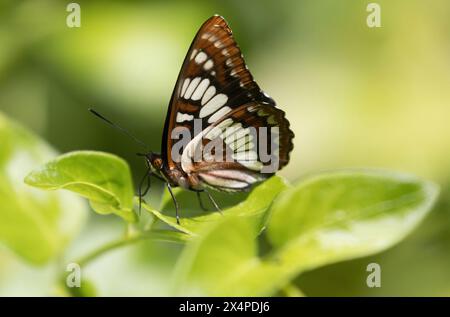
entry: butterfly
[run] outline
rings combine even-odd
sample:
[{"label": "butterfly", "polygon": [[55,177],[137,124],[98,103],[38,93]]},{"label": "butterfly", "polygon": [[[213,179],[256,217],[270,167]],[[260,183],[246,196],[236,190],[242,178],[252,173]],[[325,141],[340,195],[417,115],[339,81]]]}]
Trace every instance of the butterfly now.
[{"label": "butterfly", "polygon": [[[201,192],[206,193],[211,203],[220,211],[219,207],[209,192],[209,188],[220,191],[235,192],[248,190],[253,184],[263,181],[285,166],[289,161],[289,155],[293,148],[294,135],[290,128],[284,112],[276,107],[275,101],[260,89],[246,65],[240,49],[232,35],[232,31],[223,17],[214,15],[203,24],[195,36],[184,60],[171,97],[165,121],[160,154],[152,152],[140,154],[145,157],[148,169],[139,186],[139,204],[150,188],[150,176],[155,176],[165,183],[175,205],[177,223],[180,223],[178,203],[171,188],[179,187],[196,192],[201,207],[205,209],[200,197]],[[95,115],[115,126],[112,122],[92,110]],[[144,181],[147,180],[147,187],[143,190]],[[118,128],[133,137],[126,130]]]},{"label": "butterfly", "polygon": [[[218,211],[219,207],[207,190],[211,188],[216,190],[232,192],[248,190],[254,183],[265,180],[289,162],[289,155],[293,148],[293,134],[283,111],[277,108],[274,100],[261,90],[248,69],[230,28],[223,17],[214,15],[202,25],[193,40],[184,61],[171,97],[165,121],[160,154],[151,152],[145,155],[150,173],[154,174],[165,182],[175,204],[177,222],[179,223],[179,207],[171,188],[178,186],[197,192],[201,207],[200,192],[205,192]],[[177,139],[173,137],[176,129],[189,132],[192,138],[181,146],[176,147]],[[261,148],[273,150],[276,154],[270,164],[261,158]],[[276,135],[267,133],[263,136],[254,133],[259,129],[276,130]],[[200,131],[195,131],[195,123],[201,127]],[[213,143],[216,147],[210,146],[210,152],[204,151]]]}]

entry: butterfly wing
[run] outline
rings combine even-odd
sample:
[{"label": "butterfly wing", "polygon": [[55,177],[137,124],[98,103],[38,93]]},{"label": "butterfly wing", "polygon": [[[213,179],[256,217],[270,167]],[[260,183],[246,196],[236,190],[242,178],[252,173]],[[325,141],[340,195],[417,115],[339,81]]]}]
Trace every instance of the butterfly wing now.
[{"label": "butterfly wing", "polygon": [[181,166],[184,172],[195,175],[206,185],[220,190],[231,191],[238,191],[247,189],[254,183],[270,176],[287,164],[289,160],[289,153],[293,147],[292,142],[293,134],[289,128],[289,123],[285,117],[284,112],[274,107],[273,102],[259,101],[242,105],[206,128],[189,143],[183,152],[181,160]]},{"label": "butterfly wing", "polygon": [[188,51],[174,89],[166,118],[162,143],[162,157],[168,163],[170,168],[174,168],[177,164],[172,158],[171,151],[174,141],[170,136],[171,131],[177,127],[185,127],[193,131],[193,118],[201,118],[205,126],[216,108],[222,106],[237,106],[248,102],[261,91],[246,68],[240,50],[232,36],[232,32],[223,18],[219,16],[213,16],[204,23],[197,33]]},{"label": "butterfly wing", "polygon": [[[219,16],[213,16],[204,23],[195,37],[185,59],[174,90],[166,119],[162,147],[162,157],[168,168],[182,170],[186,173],[197,175],[202,182],[215,188],[229,190],[239,190],[274,173],[288,162],[292,144],[293,133],[289,129],[289,123],[284,116],[284,112],[275,107],[275,102],[263,92],[255,82],[244,61],[240,50],[233,37],[232,32],[223,18]],[[263,144],[271,144],[271,136],[254,141],[251,149],[250,134],[246,134],[250,127],[258,128],[265,127],[278,129],[278,167],[271,172],[263,173],[266,166],[259,154],[259,150]],[[172,133],[180,128],[188,131],[195,138],[179,151],[174,151],[174,140]],[[193,157],[199,144],[206,147],[210,144],[222,144],[223,148],[231,151],[224,151],[223,156],[215,154],[213,159],[206,157],[212,154],[202,151],[197,161]],[[194,122],[201,126],[200,131],[196,131]],[[230,128],[227,135],[223,135],[225,128]],[[226,153],[231,153],[227,158]],[[222,160],[216,159],[222,156]]]}]

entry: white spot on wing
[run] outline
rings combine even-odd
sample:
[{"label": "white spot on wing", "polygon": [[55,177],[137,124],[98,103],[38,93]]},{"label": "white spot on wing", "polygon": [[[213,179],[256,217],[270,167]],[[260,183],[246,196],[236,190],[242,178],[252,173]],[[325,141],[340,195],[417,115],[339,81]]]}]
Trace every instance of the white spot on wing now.
[{"label": "white spot on wing", "polygon": [[238,162],[241,161],[256,160],[257,158],[257,153],[253,151],[248,151],[244,152],[241,152],[235,153],[232,155],[233,159],[237,160]]},{"label": "white spot on wing", "polygon": [[238,140],[234,143],[231,146],[234,151],[235,149],[235,152],[239,152],[249,150],[253,148],[254,147],[254,143],[250,141],[252,141],[253,137],[252,135],[249,135],[245,137]]},{"label": "white spot on wing", "polygon": [[190,59],[191,60],[195,57],[198,51],[196,50],[198,49],[194,49],[191,54]]},{"label": "white spot on wing", "polygon": [[210,58],[203,66],[204,69],[207,70],[211,69],[213,67],[214,63]]},{"label": "white spot on wing", "polygon": [[226,170],[216,170],[210,171],[209,170],[208,175],[219,177],[236,180],[245,182],[250,184],[256,182],[257,178],[250,174],[242,171],[236,170],[228,170],[224,169]]},{"label": "white spot on wing", "polygon": [[225,114],[229,113],[232,109],[230,107],[226,106],[224,107],[223,107],[216,112],[208,119],[208,123],[212,123],[217,121],[218,119],[222,118]]},{"label": "white spot on wing", "polygon": [[215,127],[209,132],[205,135],[205,138],[212,140],[218,137],[222,132],[222,130],[218,127],[217,126]]},{"label": "white spot on wing", "polygon": [[227,135],[224,140],[226,144],[230,146],[233,150],[235,149],[242,144],[247,142],[247,140],[251,140],[254,138],[253,137],[250,133],[250,132],[249,128],[239,128]]},{"label": "white spot on wing", "polygon": [[235,152],[238,152],[250,150],[254,148],[255,144],[253,141],[252,143],[253,137],[254,136],[250,135],[249,138],[243,138],[237,141],[235,147]]},{"label": "white spot on wing", "polygon": [[184,95],[184,98],[187,99],[191,98],[192,93],[199,83],[201,79],[200,77],[195,77],[190,83]]},{"label": "white spot on wing", "polygon": [[205,137],[212,140],[221,135],[224,129],[229,126],[233,123],[233,120],[231,118],[227,118],[221,122],[210,131],[212,132],[208,132]]},{"label": "white spot on wing", "polygon": [[233,132],[226,136],[226,138],[224,140],[226,144],[232,144],[237,141],[236,134],[238,132],[243,130],[244,129],[240,128],[238,129],[237,129]]},{"label": "white spot on wing", "polygon": [[238,140],[244,137],[245,136],[250,134],[250,132],[249,128],[244,128],[246,129],[241,129],[236,132],[234,136],[236,140]]},{"label": "white spot on wing", "polygon": [[188,86],[190,82],[190,79],[188,78],[186,78],[183,83],[181,92],[181,96],[185,96],[184,95]]},{"label": "white spot on wing", "polygon": [[203,52],[199,52],[195,58],[195,62],[198,64],[199,64],[203,63],[207,58],[207,55]]},{"label": "white spot on wing", "polygon": [[201,118],[205,117],[213,113],[223,106],[227,101],[228,99],[227,95],[223,94],[218,94],[215,96],[202,107],[200,111],[199,116]]},{"label": "white spot on wing", "polygon": [[252,112],[256,111],[258,108],[258,106],[257,105],[253,105],[249,107],[248,106],[247,111]]},{"label": "white spot on wing", "polygon": [[201,142],[203,135],[205,135],[210,131],[211,127],[211,126],[206,128],[203,132],[198,134],[188,143],[183,151],[181,159],[181,165],[183,170],[187,173],[191,173],[191,172],[194,168],[193,164],[192,163],[192,158],[196,152],[197,147]]},{"label": "white spot on wing", "polygon": [[238,163],[242,165],[249,169],[259,171],[263,168],[263,164],[259,161],[255,160],[243,160]]},{"label": "white spot on wing", "polygon": [[201,103],[203,106],[208,101],[214,96],[216,92],[216,88],[214,86],[210,86],[206,91],[202,98]]},{"label": "white spot on wing", "polygon": [[204,175],[203,173],[198,175],[207,183],[213,186],[223,187],[228,188],[235,189],[239,189],[244,188],[249,186],[249,184],[245,182],[235,180],[225,179],[227,178],[218,177],[211,175],[205,173]]},{"label": "white spot on wing", "polygon": [[197,87],[191,97],[192,100],[199,100],[203,95],[208,87],[210,82],[209,79],[203,79]]},{"label": "white spot on wing", "polygon": [[226,129],[222,135],[222,138],[225,139],[227,138],[234,133],[234,132],[242,127],[242,124],[240,123],[235,123],[230,127]]},{"label": "white spot on wing", "polygon": [[223,129],[229,126],[233,123],[233,120],[230,118],[228,118],[219,123],[216,127]]},{"label": "white spot on wing", "polygon": [[193,115],[181,113],[179,111],[177,114],[176,121],[179,123],[186,121],[191,121],[194,117]]}]

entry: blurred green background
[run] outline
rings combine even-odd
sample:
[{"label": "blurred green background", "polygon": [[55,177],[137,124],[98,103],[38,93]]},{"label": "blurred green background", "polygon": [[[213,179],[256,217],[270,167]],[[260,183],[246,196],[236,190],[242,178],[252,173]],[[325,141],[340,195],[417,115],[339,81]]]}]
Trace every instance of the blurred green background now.
[{"label": "blurred green background", "polygon": [[[125,158],[131,165],[136,182],[145,169],[144,161],[134,155],[140,149],[128,139],[94,118],[86,109],[92,107],[128,128],[158,152],[168,102],[186,51],[199,26],[211,15],[218,13],[227,19],[244,54],[249,67],[260,86],[272,96],[286,113],[296,137],[290,164],[280,173],[290,180],[321,170],[345,167],[381,167],[412,173],[441,185],[441,197],[435,209],[418,230],[394,248],[375,256],[333,265],[302,275],[296,282],[306,295],[417,296],[429,295],[450,296],[450,2],[446,0],[421,0],[375,1],[381,5],[381,28],[369,28],[366,23],[368,1],[301,0],[201,1],[77,1],[81,6],[81,28],[67,28],[66,23],[68,1],[48,0],[4,1],[0,1],[0,111],[36,133],[61,152],[83,149],[107,151]],[[167,295],[170,274],[181,247],[174,245],[147,241],[112,252],[93,263],[82,273],[95,285],[98,295]],[[4,246],[0,246],[0,295],[46,295],[55,293],[54,282],[57,260],[43,266],[29,265]],[[122,234],[123,225],[119,220],[90,214],[84,225],[77,224],[81,232],[70,246],[69,254],[78,255]],[[382,266],[382,288],[371,289],[366,286],[366,265],[375,261]],[[155,200],[162,188],[153,188]]]}]

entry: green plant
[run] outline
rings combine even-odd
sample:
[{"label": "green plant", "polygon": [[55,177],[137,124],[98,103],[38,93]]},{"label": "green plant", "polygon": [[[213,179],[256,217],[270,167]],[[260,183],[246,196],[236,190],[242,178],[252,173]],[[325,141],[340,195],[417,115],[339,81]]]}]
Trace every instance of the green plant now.
[{"label": "green plant", "polygon": [[[47,190],[66,189],[87,198],[93,210],[101,215],[112,214],[121,218],[129,229],[127,235],[109,243],[80,258],[77,262],[82,268],[111,250],[146,239],[169,241],[185,245],[177,261],[172,280],[172,293],[178,295],[270,296],[280,293],[298,296],[303,294],[290,283],[301,273],[332,263],[365,256],[385,250],[401,240],[416,227],[431,209],[439,192],[436,185],[407,175],[372,169],[359,169],[325,172],[307,177],[291,185],[278,175],[256,186],[248,195],[224,196],[219,200],[225,208],[222,215],[216,212],[200,213],[194,194],[178,189],[175,193],[182,206],[183,217],[180,225],[176,223],[169,194],[164,194],[159,208],[144,202],[141,216],[137,212],[137,202],[133,195],[132,177],[127,163],[117,156],[101,152],[83,151],[69,153],[49,160],[55,153],[49,150],[50,155],[44,155],[26,167],[35,168],[44,161],[50,160],[25,176],[25,183],[34,187]],[[44,195],[32,187],[20,187],[22,191],[29,191],[33,193],[25,197],[27,202],[15,200],[9,184],[16,181],[9,172],[18,152],[31,157],[47,148],[28,133],[0,117],[0,133],[7,146],[1,151],[0,162],[3,168],[0,194],[4,201],[10,201],[9,207],[0,209],[0,238],[15,251],[31,262],[44,263],[53,257],[62,255],[68,238],[60,239],[56,234],[65,237],[70,232],[54,230],[41,252],[36,252],[35,239],[48,235],[36,230],[43,224],[52,229],[61,217],[67,217],[66,209],[70,209],[72,218],[83,210],[77,199],[67,202],[58,199],[61,192]],[[32,205],[37,194],[41,205]],[[93,294],[88,290],[74,295]]]},{"label": "green plant", "polygon": [[[143,207],[157,220],[167,225],[167,229],[139,229],[135,234],[97,252],[95,256],[114,247],[145,237],[169,240],[187,244],[174,272],[173,289],[176,294],[191,295],[263,296],[272,295],[279,291],[300,273],[323,265],[376,253],[389,247],[402,239],[421,221],[430,209],[437,195],[437,188],[432,184],[407,176],[384,171],[370,170],[348,170],[324,173],[309,177],[293,185],[276,176],[259,185],[240,203],[225,210],[222,215],[216,212],[186,218],[178,225],[174,217],[163,212],[171,202],[167,196],[163,199],[161,208],[154,208],[144,203]],[[131,223],[136,221],[136,217],[123,215],[132,214],[132,181],[126,163],[116,156],[97,152],[73,152],[53,160],[27,176],[25,180],[27,184],[44,189],[57,189],[64,188],[78,193],[89,199],[94,210],[100,213],[114,213]],[[272,247],[262,253],[258,248],[258,240],[264,237]],[[181,196],[183,191],[177,190],[176,195]]]},{"label": "green plant", "polygon": [[35,264],[42,264],[61,254],[67,246],[68,242],[77,234],[81,227],[87,211],[82,201],[70,194],[61,192],[44,194],[40,191],[23,183],[23,179],[30,170],[37,167],[58,154],[50,146],[17,124],[9,120],[0,113],[0,240],[16,253],[29,262]]}]

